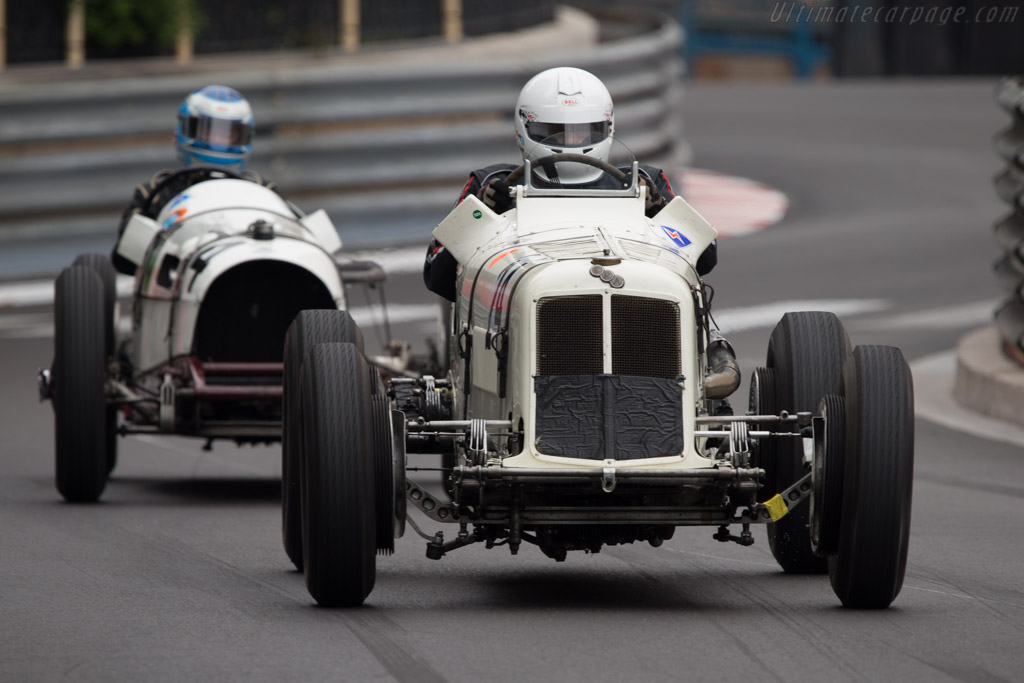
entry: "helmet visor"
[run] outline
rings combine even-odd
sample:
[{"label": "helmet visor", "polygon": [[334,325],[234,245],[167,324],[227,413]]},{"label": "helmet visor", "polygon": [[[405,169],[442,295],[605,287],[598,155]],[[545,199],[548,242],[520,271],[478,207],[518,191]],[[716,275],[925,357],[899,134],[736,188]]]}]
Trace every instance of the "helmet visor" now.
[{"label": "helmet visor", "polygon": [[190,117],[183,117],[182,128],[185,136],[202,143],[215,146],[241,146],[250,144],[252,137],[252,125],[243,122],[207,117]]},{"label": "helmet visor", "polygon": [[525,125],[527,133],[532,140],[550,145],[555,144],[566,147],[584,147],[596,144],[604,140],[609,136],[611,125],[610,121],[603,121],[584,123],[553,123],[534,121],[528,121]]}]

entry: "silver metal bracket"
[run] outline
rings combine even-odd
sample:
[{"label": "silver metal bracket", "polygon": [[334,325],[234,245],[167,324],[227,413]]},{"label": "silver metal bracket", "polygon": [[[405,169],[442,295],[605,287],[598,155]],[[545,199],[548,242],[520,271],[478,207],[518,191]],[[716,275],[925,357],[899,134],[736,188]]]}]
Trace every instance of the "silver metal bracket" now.
[{"label": "silver metal bracket", "polygon": [[458,522],[458,515],[454,506],[450,503],[442,503],[417,484],[407,479],[406,484],[406,494],[408,499],[429,518],[435,521],[443,523]]},{"label": "silver metal bracket", "polygon": [[615,468],[603,468],[601,482],[602,490],[607,493],[611,493],[615,488],[617,483],[616,476],[616,472]]}]

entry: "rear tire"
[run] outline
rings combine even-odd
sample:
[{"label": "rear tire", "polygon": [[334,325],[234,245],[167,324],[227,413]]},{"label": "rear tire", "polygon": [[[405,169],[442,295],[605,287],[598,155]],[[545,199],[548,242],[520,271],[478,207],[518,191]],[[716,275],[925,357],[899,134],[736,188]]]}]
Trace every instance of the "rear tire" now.
[{"label": "rear tire", "polygon": [[301,408],[300,375],[303,359],[313,346],[324,343],[343,342],[353,343],[362,352],[363,342],[361,331],[347,311],[325,309],[300,311],[289,328],[285,337],[282,418],[282,530],[285,552],[296,568],[301,571],[303,566],[300,478],[299,464],[301,460]]},{"label": "rear tire", "polygon": [[325,606],[360,606],[373,588],[375,580],[376,524],[373,436],[371,432],[370,373],[365,359],[353,343],[315,345],[304,360],[302,378],[302,422],[303,426],[302,481],[303,562],[307,589],[318,604]]},{"label": "rear tire", "polygon": [[887,608],[900,592],[905,575],[910,529],[914,447],[914,405],[912,379],[909,367],[898,348],[883,346],[858,346],[844,367],[843,380],[845,390],[846,446],[842,508],[837,553],[829,558],[829,573],[833,589],[845,607],[865,609]]},{"label": "rear tire", "polygon": [[56,488],[67,502],[96,502],[101,495],[107,482],[109,418],[105,390],[107,366],[103,282],[93,269],[79,265],[64,270],[55,283],[54,334],[55,353],[54,357],[52,399],[55,415]]},{"label": "rear tire", "polygon": [[[774,370],[775,407],[790,413],[816,411],[822,398],[828,394],[838,394],[843,364],[850,351],[849,338],[842,324],[834,314],[825,312],[786,313],[771,335],[766,364]],[[824,573],[827,569],[827,560],[814,554],[811,547],[809,523],[809,506],[798,507],[777,522],[767,525],[768,539],[773,555],[787,573]],[[778,440],[767,452],[774,458],[763,463],[767,473],[766,479],[772,486],[767,495],[779,493],[805,475],[802,444],[800,438],[787,438]]]},{"label": "rear tire", "polygon": [[[116,303],[116,274],[109,257],[102,254],[82,254],[75,258],[72,266],[83,266],[91,269],[99,275],[103,284],[104,318],[107,322],[105,348],[108,359],[115,359],[117,351],[117,321],[115,317]],[[107,474],[112,472],[117,462],[117,406],[108,406],[104,423],[107,431],[106,444],[106,460]]]}]

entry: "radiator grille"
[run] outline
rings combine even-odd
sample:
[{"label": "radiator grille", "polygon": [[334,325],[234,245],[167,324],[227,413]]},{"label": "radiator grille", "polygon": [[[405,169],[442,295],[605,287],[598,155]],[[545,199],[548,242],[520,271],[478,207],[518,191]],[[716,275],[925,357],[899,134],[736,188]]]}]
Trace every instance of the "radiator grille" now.
[{"label": "radiator grille", "polygon": [[621,375],[674,378],[681,373],[680,333],[680,313],[677,303],[660,299],[632,296],[614,295],[611,302],[612,332],[612,356],[613,374]]},{"label": "radiator grille", "polygon": [[537,374],[541,376],[554,375],[584,375],[599,374],[603,372],[602,309],[602,295],[583,295],[579,296],[548,297],[539,300],[537,307]]}]

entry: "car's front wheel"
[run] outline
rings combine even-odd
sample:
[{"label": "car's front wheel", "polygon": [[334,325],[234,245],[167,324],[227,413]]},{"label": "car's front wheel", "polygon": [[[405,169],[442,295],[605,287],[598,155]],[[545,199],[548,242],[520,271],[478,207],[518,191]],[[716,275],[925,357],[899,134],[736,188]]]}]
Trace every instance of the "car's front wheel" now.
[{"label": "car's front wheel", "polygon": [[301,408],[300,375],[304,357],[317,344],[340,342],[353,343],[362,351],[363,341],[361,332],[348,312],[329,309],[301,310],[286,332],[284,352],[282,443],[282,533],[285,552],[296,568],[302,570],[303,565],[301,507],[300,465],[301,459]]},{"label": "car's front wheel", "polygon": [[100,276],[91,268],[79,265],[64,270],[55,283],[54,321],[55,327],[52,397],[55,419],[56,487],[67,502],[96,502],[106,486],[108,467],[109,413],[105,391],[107,365],[104,287]]},{"label": "car's front wheel", "polygon": [[[116,288],[116,274],[109,257],[102,254],[81,254],[75,260],[71,266],[82,266],[90,268],[99,275],[103,285],[103,291],[105,331],[105,354],[111,359],[116,357],[117,349]],[[107,407],[105,418],[106,436],[106,466],[108,475],[117,465],[117,406],[111,405]]]},{"label": "car's front wheel", "polygon": [[325,606],[356,606],[362,604],[373,588],[375,580],[375,557],[377,549],[374,450],[369,366],[355,344],[334,343],[314,346],[304,359],[302,377],[302,508],[304,573],[308,590],[318,604]]},{"label": "car's front wheel", "polygon": [[857,346],[845,365],[843,375],[845,398],[845,456],[842,501],[836,552],[829,557],[829,573],[832,587],[844,606],[854,608],[885,608],[896,598],[903,584],[907,559],[910,528],[914,449],[914,401],[911,372],[899,349],[886,346]]}]

